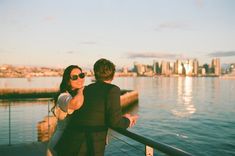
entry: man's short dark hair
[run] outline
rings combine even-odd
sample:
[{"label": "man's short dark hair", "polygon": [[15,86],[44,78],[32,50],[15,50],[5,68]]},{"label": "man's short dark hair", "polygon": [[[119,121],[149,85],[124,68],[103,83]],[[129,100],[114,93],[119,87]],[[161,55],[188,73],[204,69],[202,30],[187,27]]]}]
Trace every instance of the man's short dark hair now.
[{"label": "man's short dark hair", "polygon": [[103,81],[112,80],[114,76],[115,70],[115,65],[110,61],[106,59],[102,58],[98,60],[94,65],[94,69],[95,77],[97,81]]}]

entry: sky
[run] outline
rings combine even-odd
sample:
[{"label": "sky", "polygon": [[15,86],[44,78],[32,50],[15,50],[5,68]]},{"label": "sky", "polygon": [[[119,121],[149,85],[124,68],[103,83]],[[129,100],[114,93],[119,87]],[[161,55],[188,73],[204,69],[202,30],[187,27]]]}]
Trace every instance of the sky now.
[{"label": "sky", "polygon": [[173,62],[177,59],[190,59],[194,58],[198,59],[199,64],[211,63],[212,58],[220,58],[221,63],[235,63],[235,0],[84,0],[0,0],[0,64],[58,67],[65,67],[71,64],[76,64],[84,68],[92,68],[95,61],[101,58],[105,58],[110,60],[118,67],[133,67],[134,62],[146,64],[152,64],[154,60],[157,61],[167,60]]}]

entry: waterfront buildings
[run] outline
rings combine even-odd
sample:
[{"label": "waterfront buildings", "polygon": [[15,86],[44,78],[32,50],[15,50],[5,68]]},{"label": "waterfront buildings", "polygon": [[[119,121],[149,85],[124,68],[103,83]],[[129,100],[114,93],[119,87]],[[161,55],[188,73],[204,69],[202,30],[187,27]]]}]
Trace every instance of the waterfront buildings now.
[{"label": "waterfront buildings", "polygon": [[152,73],[150,72],[151,68],[150,68],[146,65],[137,63],[136,61],[134,64],[134,71],[137,72],[137,75],[142,76],[157,75],[172,76],[170,75],[189,76],[220,76],[221,74],[221,70],[220,59],[218,58],[214,58],[216,59],[212,59],[212,61],[211,65],[204,64],[203,66],[199,66],[199,62],[197,59],[193,59],[177,60],[175,62],[165,61],[166,60],[158,61],[160,62],[154,60],[153,63],[152,69]]},{"label": "waterfront buildings", "polygon": [[[178,59],[176,61],[172,61],[164,60],[158,61],[154,60],[152,65],[146,65],[141,63],[135,62],[134,63],[134,68],[129,70],[126,66],[116,72],[115,76],[172,76],[220,76],[222,72],[221,71],[222,67],[221,69],[220,59],[216,58],[212,59],[211,64],[207,64],[199,65],[199,61],[196,59],[186,59],[182,60]],[[20,66],[16,67],[11,65],[0,65],[0,77],[31,77],[54,76],[61,76],[63,72],[63,69],[56,69],[44,67],[28,67]],[[224,71],[223,70],[223,74],[227,74],[234,70],[235,64],[231,64],[231,67],[230,67]],[[93,76],[93,71],[91,70],[87,70],[85,71],[87,76]]]}]

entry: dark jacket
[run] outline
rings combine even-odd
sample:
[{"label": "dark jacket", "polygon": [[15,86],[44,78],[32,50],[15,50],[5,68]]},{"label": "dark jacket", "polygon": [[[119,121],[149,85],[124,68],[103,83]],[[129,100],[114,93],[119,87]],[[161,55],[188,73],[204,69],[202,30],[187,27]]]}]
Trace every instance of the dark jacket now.
[{"label": "dark jacket", "polygon": [[101,82],[96,82],[85,87],[84,92],[84,103],[82,107],[74,112],[69,118],[69,122],[61,138],[58,142],[55,148],[59,156],[80,156],[84,155],[95,156],[104,156],[104,151],[107,132],[108,127],[119,128],[127,128],[129,125],[129,120],[122,116],[120,102],[120,88],[112,84]]}]

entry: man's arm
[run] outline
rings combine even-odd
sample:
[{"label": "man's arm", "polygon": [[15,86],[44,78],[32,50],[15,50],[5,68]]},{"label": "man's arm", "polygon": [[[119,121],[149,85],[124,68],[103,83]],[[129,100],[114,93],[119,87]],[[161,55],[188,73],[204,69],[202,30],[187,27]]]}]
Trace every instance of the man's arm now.
[{"label": "man's arm", "polygon": [[130,124],[130,120],[127,118],[122,116],[122,114],[120,102],[120,88],[116,86],[113,86],[108,93],[107,100],[107,121],[109,126],[113,128],[128,128],[128,127]]}]

